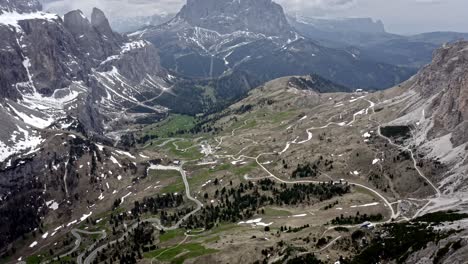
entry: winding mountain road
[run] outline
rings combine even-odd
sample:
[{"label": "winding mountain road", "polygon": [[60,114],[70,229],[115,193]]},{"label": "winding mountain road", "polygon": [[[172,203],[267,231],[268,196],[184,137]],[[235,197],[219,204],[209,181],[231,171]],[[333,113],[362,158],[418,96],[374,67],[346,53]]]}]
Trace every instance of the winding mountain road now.
[{"label": "winding mountain road", "polygon": [[[320,127],[313,127],[306,129],[307,139],[298,142],[299,137],[292,141],[288,141],[281,152],[272,152],[262,153],[255,157],[251,157],[240,154],[248,148],[247,146],[236,155],[215,155],[215,157],[228,159],[238,161],[245,159],[254,160],[261,169],[266,172],[268,176],[256,178],[247,178],[250,180],[256,180],[264,178],[272,178],[279,182],[287,184],[296,184],[300,183],[305,184],[309,183],[314,184],[320,184],[320,181],[306,180],[289,181],[280,178],[267,169],[260,160],[263,157],[273,155],[280,155],[284,153],[289,149],[291,145],[302,145],[312,140],[314,130],[326,128],[332,125],[341,126],[351,126],[357,119],[358,114],[367,115],[370,109],[374,112],[368,117],[371,122],[372,115],[375,114],[375,103],[362,97],[357,100],[365,100],[371,103],[369,107],[353,115],[353,120],[348,123],[341,123],[331,122],[324,126]],[[188,214],[181,218],[177,223],[170,227],[165,227],[161,225],[160,219],[156,218],[145,219],[140,222],[153,223],[157,228],[167,230],[174,230],[180,228],[180,225],[191,216],[201,210],[203,204],[191,195],[190,187],[185,170],[183,169],[184,163],[179,166],[172,166],[154,165],[149,169],[158,170],[171,170],[178,171],[182,178],[185,188],[185,197],[196,204],[196,208]],[[125,240],[129,233],[138,227],[139,223],[134,223],[120,238],[92,250],[96,246],[96,243],[89,247],[87,251],[80,254],[77,259],[77,264],[91,264],[94,260],[99,252],[111,245]],[[390,218],[385,223],[391,222],[400,216],[399,205],[396,212],[390,201],[377,191],[360,183],[348,182],[351,185],[367,190],[380,198],[389,209],[390,213]],[[414,166],[418,172],[418,174],[434,188],[437,197],[441,197],[441,192],[423,173],[417,166],[417,162],[411,149],[396,144],[386,137],[381,134],[381,126],[379,123],[378,135],[386,140],[393,146],[411,153]],[[90,232],[74,229],[71,233],[76,237],[75,248],[63,256],[70,255],[78,249],[82,240],[79,233],[86,234],[103,234],[100,240],[104,239],[108,236],[104,231],[96,232]],[[234,137],[236,132],[247,125],[248,120],[246,120],[243,125],[233,130],[230,136]],[[165,141],[159,146],[163,146],[169,143],[176,143],[179,139],[173,138]],[[337,237],[319,251],[325,250],[342,237]],[[223,143],[225,136],[215,140],[218,144],[215,148],[219,148]],[[428,202],[415,216],[415,217],[429,205]],[[91,249],[92,251],[84,258],[84,255]],[[257,142],[253,141],[254,146],[260,144]],[[184,243],[188,237],[187,235],[185,240],[180,243]],[[179,149],[177,144],[175,148]]]},{"label": "winding mountain road", "polygon": [[[151,223],[156,225],[159,229],[170,230],[174,230],[179,228],[181,224],[185,221],[191,216],[201,210],[203,203],[202,203],[191,195],[190,188],[185,170],[183,168],[184,162],[179,166],[172,166],[154,165],[149,169],[156,170],[174,170],[180,173],[184,183],[185,187],[185,194],[187,198],[192,201],[196,204],[196,208],[188,214],[181,218],[177,223],[170,227],[165,227],[161,225],[160,219],[156,218],[151,218],[140,221],[146,223]],[[77,258],[77,264],[91,264],[94,260],[99,252],[103,250],[109,246],[117,243],[123,242],[128,235],[131,232],[138,227],[139,223],[135,223],[118,239],[114,240],[95,249],[90,252],[83,262],[84,252]],[[77,240],[81,241],[81,238],[78,234]],[[92,245],[94,246],[89,247],[88,250],[92,249],[96,245]],[[82,232],[81,230],[77,230],[78,232]]]}]

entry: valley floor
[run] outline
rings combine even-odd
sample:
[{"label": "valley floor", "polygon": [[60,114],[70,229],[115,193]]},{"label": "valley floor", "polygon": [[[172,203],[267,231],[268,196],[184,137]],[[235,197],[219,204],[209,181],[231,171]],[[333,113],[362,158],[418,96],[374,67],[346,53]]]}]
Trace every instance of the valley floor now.
[{"label": "valley floor", "polygon": [[[313,254],[324,262],[334,262],[344,258],[351,258],[362,248],[361,241],[355,242],[349,235],[364,232],[386,224],[409,222],[424,214],[428,208],[441,205],[447,200],[430,177],[431,167],[419,166],[419,158],[412,149],[382,132],[383,125],[392,119],[394,114],[378,94],[336,94],[308,95],[293,89],[286,91],[271,87],[268,93],[255,91],[245,100],[233,106],[222,114],[209,117],[209,122],[199,128],[193,119],[175,115],[162,123],[143,128],[141,136],[153,135],[150,140],[140,146],[139,155],[132,154],[138,163],[151,163],[147,170],[148,177],[128,187],[128,194],[119,198],[112,194],[104,194],[120,201],[111,211],[99,206],[91,221],[82,221],[78,228],[68,227],[74,246],[59,256],[61,260],[67,259],[86,264],[101,262],[111,257],[120,244],[130,239],[134,233],[150,230],[150,241],[142,241],[143,245],[155,243],[156,247],[144,247],[138,258],[140,263],[156,263],[168,261],[175,263],[250,263],[257,259],[272,263],[288,259],[290,253],[298,257]],[[273,194],[271,203],[255,202],[239,212],[242,220],[212,220],[212,208],[223,210],[225,189],[239,192],[239,197],[253,189],[256,196]],[[349,192],[324,198],[310,193],[299,202],[276,202],[283,197],[278,193],[301,189],[308,185],[321,186],[349,186]],[[184,203],[177,205],[158,216],[138,207],[144,197],[184,195]],[[59,236],[38,243],[25,252],[33,257],[24,258],[26,263],[53,263],[58,241],[64,236]]]}]

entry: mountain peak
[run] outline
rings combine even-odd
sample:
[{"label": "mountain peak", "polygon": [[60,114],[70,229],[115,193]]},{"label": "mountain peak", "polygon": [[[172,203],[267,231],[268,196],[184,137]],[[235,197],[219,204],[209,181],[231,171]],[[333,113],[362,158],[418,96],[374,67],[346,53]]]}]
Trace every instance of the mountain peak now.
[{"label": "mountain peak", "polygon": [[25,13],[32,12],[41,11],[42,7],[41,3],[37,0],[0,0],[0,13],[2,13],[2,11],[11,12]]},{"label": "mountain peak", "polygon": [[91,17],[91,24],[102,34],[108,37],[112,37],[113,36],[113,32],[112,30],[109,22],[103,11],[97,8],[93,8],[92,14]]},{"label": "mountain peak", "polygon": [[89,21],[86,17],[81,10],[75,10],[69,12],[64,15],[64,19],[65,27],[69,29],[74,35],[83,34],[86,32],[90,31],[91,25]]},{"label": "mountain peak", "polygon": [[270,0],[188,0],[186,4],[181,10],[176,18],[185,21],[191,25],[213,30],[223,34],[230,33],[237,31],[249,31],[269,35],[280,35],[290,32],[292,29],[287,20],[282,7]]}]

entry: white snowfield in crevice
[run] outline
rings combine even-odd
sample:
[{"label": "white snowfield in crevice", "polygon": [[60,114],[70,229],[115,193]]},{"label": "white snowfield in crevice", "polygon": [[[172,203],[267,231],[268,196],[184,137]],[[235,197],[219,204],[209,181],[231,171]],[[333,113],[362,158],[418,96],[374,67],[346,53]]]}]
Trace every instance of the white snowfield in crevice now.
[{"label": "white snowfield in crevice", "polygon": [[34,132],[31,132],[17,125],[18,130],[13,132],[11,139],[11,144],[0,141],[0,162],[4,161],[10,156],[17,153],[21,152],[30,151],[24,154],[29,154],[35,152],[37,147],[44,141],[41,137]]},{"label": "white snowfield in crevice", "polygon": [[238,225],[247,224],[251,224],[253,226],[269,226],[273,224],[273,222],[267,223],[261,222],[262,220],[262,218],[257,218],[259,219],[254,219],[246,221],[242,221],[238,223]]},{"label": "white snowfield in crevice", "polygon": [[12,26],[20,30],[19,21],[28,20],[38,19],[45,20],[54,21],[60,19],[58,18],[60,17],[55,14],[48,13],[42,12],[24,13],[20,14],[15,11],[11,12],[5,12],[0,15],[0,24],[11,26]]},{"label": "white snowfield in crevice", "polygon": [[117,164],[121,169],[122,166],[114,156],[111,156],[110,159],[114,164]]},{"label": "white snowfield in crevice", "polygon": [[87,89],[82,82],[78,82],[74,81],[69,87],[55,90],[52,96],[48,97],[41,94],[35,91],[32,93],[23,93],[22,95],[23,99],[20,103],[25,106],[32,109],[51,111],[54,113],[61,112],[66,108],[66,106],[76,102],[79,96],[87,91]]},{"label": "white snowfield in crevice", "polygon": [[124,54],[136,49],[140,49],[150,45],[151,44],[147,41],[143,40],[139,40],[135,41],[126,43],[122,46],[121,54]]},{"label": "white snowfield in crevice", "polygon": [[121,156],[123,155],[128,157],[132,159],[136,159],[136,157],[130,153],[125,151],[117,150],[114,151]]},{"label": "white snowfield in crevice", "polygon": [[[46,97],[38,93],[30,82],[28,86],[33,88],[33,92],[22,92],[23,99],[17,103],[9,102],[4,105],[7,110],[15,119],[24,123],[22,126],[17,125],[17,130],[13,131],[11,139],[6,142],[0,142],[0,161],[3,161],[10,156],[19,152],[30,150],[33,151],[44,141],[33,128],[42,129],[49,127],[54,122],[67,114],[63,110],[67,104],[74,103],[85,88],[79,83],[75,83],[71,86],[67,88],[56,90],[51,97]],[[24,63],[26,70],[30,66],[29,61],[25,60],[29,63]]]},{"label": "white snowfield in crevice", "polygon": [[14,113],[17,116],[26,124],[40,129],[44,129],[52,124],[54,120],[52,118],[44,119],[40,117],[36,116],[32,114],[27,114],[22,112],[18,110],[14,107],[12,105],[8,104],[9,107]]},{"label": "white snowfield in crevice", "polygon": [[109,56],[109,57],[100,63],[100,65],[104,65],[109,62],[117,60],[119,60],[122,58],[121,55],[128,53],[133,50],[140,49],[144,48],[150,45],[151,45],[148,41],[142,40],[138,40],[136,41],[125,43],[121,46],[121,49],[120,54],[114,55]]}]

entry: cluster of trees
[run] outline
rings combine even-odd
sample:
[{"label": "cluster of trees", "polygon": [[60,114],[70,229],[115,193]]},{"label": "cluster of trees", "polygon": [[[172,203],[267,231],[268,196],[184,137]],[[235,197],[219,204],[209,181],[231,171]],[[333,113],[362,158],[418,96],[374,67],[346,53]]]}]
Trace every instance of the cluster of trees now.
[{"label": "cluster of trees", "polygon": [[[333,165],[334,161],[332,160],[325,159],[321,155],[318,160],[314,162],[306,164],[298,164],[296,169],[294,170],[292,174],[292,178],[300,178],[317,177],[319,174],[319,167],[321,167],[323,171],[324,170],[330,171],[334,168]],[[287,164],[283,167],[287,168]],[[283,163],[284,165],[284,160]]]},{"label": "cluster of trees", "polygon": [[[38,181],[32,178],[31,182],[26,183],[24,187],[15,189],[7,196],[5,196],[0,209],[0,249],[4,249],[17,238],[27,239],[30,232],[33,237],[36,237],[37,233],[32,231],[36,228],[41,227],[41,217],[43,217],[46,211],[40,209],[46,202],[42,199],[36,199],[42,196],[43,185]],[[0,251],[0,256],[7,256],[16,252],[16,250],[13,246],[9,252],[4,252]]]},{"label": "cluster of trees", "polygon": [[320,261],[322,260],[317,259],[313,253],[312,253],[304,255],[295,257],[294,257],[290,259],[285,263],[290,264],[301,264],[305,263],[312,264],[323,264],[324,262]]},{"label": "cluster of trees", "polygon": [[395,138],[400,137],[404,139],[410,138],[411,136],[411,130],[409,126],[389,126],[385,127],[381,127],[381,130],[380,128],[382,135],[383,135],[390,138]]},{"label": "cluster of trees", "polygon": [[391,223],[383,226],[382,235],[377,235],[371,240],[370,245],[357,255],[351,262],[352,263],[366,264],[388,262],[392,262],[405,263],[408,257],[410,256],[409,251],[414,252],[420,251],[426,247],[428,243],[438,244],[440,240],[448,237],[456,231],[450,231],[436,230],[426,224],[416,223]]},{"label": "cluster of trees", "polygon": [[334,203],[329,204],[322,209],[327,210],[334,208],[333,207],[339,204],[339,201],[335,201]]},{"label": "cluster of trees", "polygon": [[345,217],[343,214],[341,216],[337,217],[331,221],[331,224],[336,225],[354,225],[363,223],[369,221],[373,222],[377,222],[383,220],[383,215],[379,213],[380,214],[373,214],[369,215],[365,214],[361,215],[358,211],[355,216],[349,216]]},{"label": "cluster of trees", "polygon": [[137,227],[131,231],[128,235],[125,235],[125,240],[122,242],[117,242],[113,244],[108,243],[107,247],[98,253],[97,257],[93,263],[117,263],[134,264],[138,262],[138,260],[143,258],[142,253],[150,250],[156,249],[154,242],[155,240],[153,236],[154,228],[151,224],[147,223],[139,223]]},{"label": "cluster of trees", "polygon": [[285,184],[276,185],[276,183],[269,179],[264,179],[259,181],[257,186],[250,182],[246,184],[241,183],[238,187],[230,188],[223,187],[220,191],[216,191],[214,196],[218,199],[217,205],[211,204],[201,209],[199,213],[190,217],[185,221],[184,226],[189,229],[200,228],[211,229],[217,222],[236,222],[253,217],[255,214],[260,212],[259,208],[269,205],[275,205],[279,206],[290,205],[295,205],[307,203],[311,204],[317,201],[322,201],[338,195],[347,194],[350,190],[350,185],[329,183],[313,184],[295,184],[289,187]]},{"label": "cluster of trees", "polygon": [[318,168],[315,164],[311,165],[312,164],[308,164],[304,165],[298,164],[297,169],[293,171],[292,176],[292,178],[299,178],[316,177],[318,174],[317,170]]},{"label": "cluster of trees", "polygon": [[131,211],[134,216],[138,216],[145,213],[149,213],[154,215],[159,213],[160,209],[172,208],[176,208],[182,205],[184,201],[183,195],[177,195],[172,193],[170,194],[162,195],[162,196],[158,194],[156,197],[152,197],[144,198],[142,202],[135,201],[134,206]]},{"label": "cluster of trees", "polygon": [[160,215],[159,217],[161,221],[161,224],[165,226],[171,226],[176,223],[186,215],[193,211],[194,210],[193,206],[192,208],[186,208],[179,210],[178,210],[173,213],[169,213],[163,210],[160,211]]},{"label": "cluster of trees", "polygon": [[347,184],[336,184],[333,182],[323,182],[319,184],[295,184],[291,187],[288,187],[287,184],[280,184],[280,189],[274,188],[271,189],[277,205],[293,205],[302,204],[306,202],[311,203],[317,200],[321,201],[328,200],[336,196],[341,196],[350,192],[352,188]]},{"label": "cluster of trees", "polygon": [[280,228],[281,233],[282,232],[291,233],[296,233],[303,230],[304,229],[311,227],[309,226],[311,225],[307,224],[305,225],[304,225],[300,227],[294,227],[288,226],[290,227],[284,226],[285,227],[281,226]]}]

